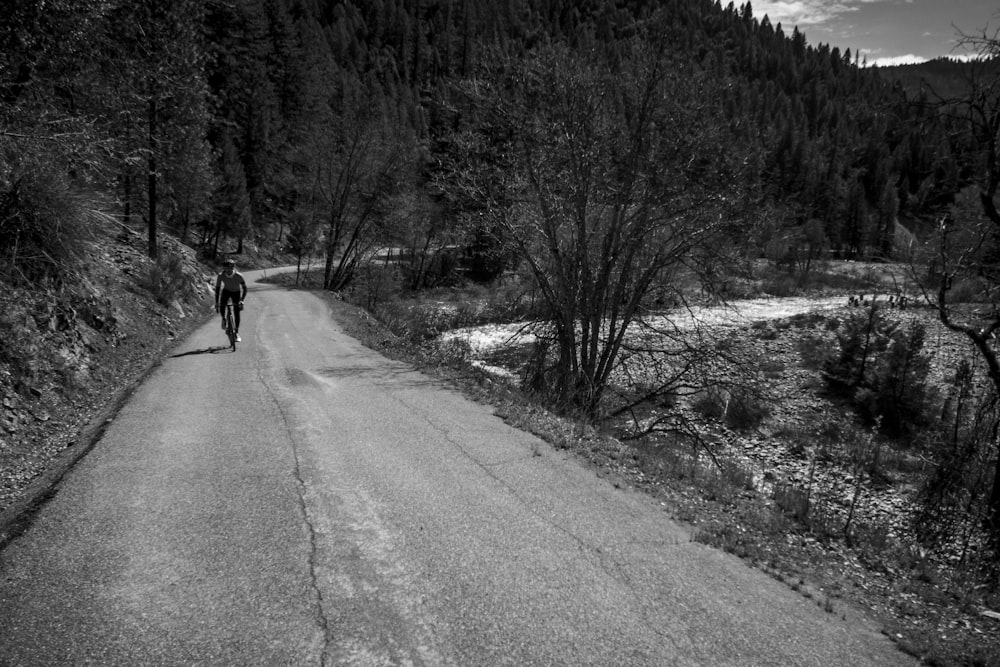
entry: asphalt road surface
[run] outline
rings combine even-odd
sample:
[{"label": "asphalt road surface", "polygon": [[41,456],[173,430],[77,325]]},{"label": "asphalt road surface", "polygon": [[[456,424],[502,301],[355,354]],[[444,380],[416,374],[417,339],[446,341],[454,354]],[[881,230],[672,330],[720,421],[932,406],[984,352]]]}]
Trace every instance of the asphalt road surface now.
[{"label": "asphalt road surface", "polygon": [[616,488],[560,451],[506,425],[485,408],[408,367],[371,352],[337,328],[323,302],[312,295],[253,283],[242,320],[243,344],[232,354],[216,318],[194,333],[136,392],[91,452],[68,474],[26,532],[0,553],[0,665],[766,665],[915,665],[865,621],[832,612],[723,553],[691,541],[688,531],[668,520],[662,506],[641,494]]}]

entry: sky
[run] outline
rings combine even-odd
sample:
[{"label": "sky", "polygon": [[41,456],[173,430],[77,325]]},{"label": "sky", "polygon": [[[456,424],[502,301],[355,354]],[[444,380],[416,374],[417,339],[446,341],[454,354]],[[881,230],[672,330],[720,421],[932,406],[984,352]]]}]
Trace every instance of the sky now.
[{"label": "sky", "polygon": [[[822,43],[845,50],[850,47],[852,55],[859,50],[869,65],[877,64],[881,66],[919,62],[943,56],[959,57],[966,52],[954,49],[960,33],[983,36],[984,32],[993,37],[1000,27],[1000,0],[750,0],[755,18],[762,19],[766,14],[773,26],[781,23],[785,35],[790,35],[795,26],[804,34],[808,43],[815,46]],[[735,2],[737,8],[745,2]]]}]

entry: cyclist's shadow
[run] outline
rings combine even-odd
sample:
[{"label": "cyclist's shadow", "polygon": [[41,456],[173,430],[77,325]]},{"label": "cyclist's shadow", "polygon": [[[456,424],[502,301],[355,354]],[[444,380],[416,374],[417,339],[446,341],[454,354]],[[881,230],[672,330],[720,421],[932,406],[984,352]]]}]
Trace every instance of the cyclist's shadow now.
[{"label": "cyclist's shadow", "polygon": [[215,346],[207,348],[185,352],[169,356],[171,359],[195,355],[210,354],[216,354],[224,352],[231,352],[232,350],[229,345],[225,345],[221,346]]}]

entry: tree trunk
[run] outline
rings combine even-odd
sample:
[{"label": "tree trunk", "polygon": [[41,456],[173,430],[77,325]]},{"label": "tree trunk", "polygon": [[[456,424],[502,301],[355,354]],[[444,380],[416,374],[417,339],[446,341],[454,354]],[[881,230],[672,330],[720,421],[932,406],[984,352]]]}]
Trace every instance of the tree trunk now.
[{"label": "tree trunk", "polygon": [[[469,0],[463,0],[463,22],[462,41],[461,72],[462,76],[468,76],[470,71],[471,32],[471,21],[469,4]],[[456,113],[456,124],[459,115]]]},{"label": "tree trunk", "polygon": [[324,290],[330,290],[331,286],[333,267],[333,250],[328,248],[326,255],[325,262],[323,286]]},{"label": "tree trunk", "polygon": [[148,254],[150,258],[156,259],[158,255],[157,232],[157,167],[156,154],[157,110],[156,97],[152,96],[149,102],[149,116],[148,121],[149,125],[148,146],[149,151],[148,166]]},{"label": "tree trunk", "polygon": [[994,479],[988,507],[989,511],[988,526],[994,543],[1000,544],[1000,443],[997,443],[998,447],[997,463],[994,472]]},{"label": "tree trunk", "polygon": [[124,193],[123,224],[129,227],[131,215],[132,179],[131,168],[127,166],[125,167],[124,184]]},{"label": "tree trunk", "polygon": [[[124,202],[123,211],[123,222],[126,227],[130,225],[131,211],[132,185],[132,170],[127,160],[123,160],[124,166],[124,181],[123,186],[124,190],[123,197]],[[125,113],[125,133],[127,138],[131,141],[131,116]]]},{"label": "tree trunk", "polygon": [[414,90],[419,90],[421,74],[421,59],[420,38],[421,34],[420,27],[420,19],[421,5],[420,0],[414,0],[415,5],[413,25],[414,31],[413,71],[412,72],[412,82]]}]

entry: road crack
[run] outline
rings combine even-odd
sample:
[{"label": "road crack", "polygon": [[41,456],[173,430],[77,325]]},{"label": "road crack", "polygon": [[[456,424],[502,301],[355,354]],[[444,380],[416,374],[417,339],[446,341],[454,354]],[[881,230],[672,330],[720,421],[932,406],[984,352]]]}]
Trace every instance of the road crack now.
[{"label": "road crack", "polygon": [[[529,453],[524,456],[491,463],[484,463],[477,458],[459,441],[453,437],[449,429],[437,423],[422,411],[416,409],[398,396],[392,396],[395,401],[429,425],[447,442],[514,498],[531,515],[547,526],[570,539],[577,547],[582,554],[589,554],[596,566],[611,579],[618,582],[629,591],[639,605],[640,613],[648,628],[657,635],[670,642],[680,651],[682,647],[678,645],[676,639],[656,625],[652,620],[649,608],[653,603],[628,573],[623,560],[600,545],[592,544],[569,528],[543,513],[532,504],[511,484],[499,476],[495,471],[515,462],[536,456]],[[664,542],[663,547],[683,547],[691,542],[679,540],[672,544]]]},{"label": "road crack", "polygon": [[293,462],[292,473],[296,481],[298,508],[307,531],[309,547],[307,562],[311,587],[315,598],[314,605],[314,618],[323,635],[322,645],[319,655],[319,663],[321,667],[326,667],[326,658],[331,645],[331,623],[326,614],[323,592],[319,582],[317,559],[318,549],[317,532],[310,515],[306,498],[307,485],[303,475],[299,448],[292,425],[282,404],[271,385],[263,375],[260,362],[257,366],[257,377],[267,392],[281,416],[283,425],[290,443]]}]

